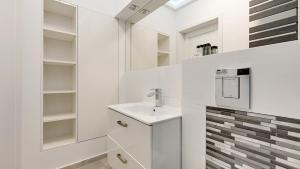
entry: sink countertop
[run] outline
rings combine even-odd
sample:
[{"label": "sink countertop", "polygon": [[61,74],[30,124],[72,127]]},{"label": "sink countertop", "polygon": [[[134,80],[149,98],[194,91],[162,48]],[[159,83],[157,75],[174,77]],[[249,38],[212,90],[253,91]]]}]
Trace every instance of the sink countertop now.
[{"label": "sink countertop", "polygon": [[[181,118],[182,114],[180,108],[173,107],[165,105],[166,106],[159,107],[155,107],[153,103],[145,102],[142,102],[138,103],[131,103],[112,105],[108,106],[108,109],[109,108],[120,113],[124,115],[132,118],[148,125],[151,125],[165,121],[171,120],[177,118]],[[152,110],[155,109],[155,111]]]}]

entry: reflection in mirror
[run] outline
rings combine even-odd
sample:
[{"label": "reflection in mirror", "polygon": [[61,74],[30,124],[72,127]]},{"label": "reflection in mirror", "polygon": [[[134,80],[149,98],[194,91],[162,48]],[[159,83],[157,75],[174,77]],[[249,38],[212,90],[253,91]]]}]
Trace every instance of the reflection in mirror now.
[{"label": "reflection in mirror", "polygon": [[170,35],[164,34],[156,31],[147,27],[142,26],[138,25],[136,25],[132,27],[131,44],[131,62],[132,70],[137,70],[151,68],[159,66],[166,66],[170,65],[170,59],[171,55],[170,46]]},{"label": "reflection in mirror", "polygon": [[[138,70],[183,63],[183,60],[195,57],[201,57],[212,54],[247,49],[250,47],[255,47],[294,40],[298,40],[298,10],[297,12],[298,2],[294,0],[288,1],[282,1],[270,0],[266,1],[254,0],[228,0],[224,1],[218,0],[171,0],[136,23],[131,24],[130,57],[130,70]],[[151,0],[155,2],[160,0]]]},{"label": "reflection in mirror", "polygon": [[211,19],[208,15],[198,18],[193,18],[194,10],[190,10],[187,8],[193,8],[199,5],[198,3],[203,0],[171,0],[141,20],[137,23],[131,25],[131,41],[130,48],[131,52],[130,61],[130,70],[138,70],[147,69],[155,67],[166,66],[180,63],[185,59],[193,57],[199,57],[218,52],[222,52],[223,48],[222,42],[222,30],[219,28],[222,27],[221,17],[218,15],[212,15]]}]

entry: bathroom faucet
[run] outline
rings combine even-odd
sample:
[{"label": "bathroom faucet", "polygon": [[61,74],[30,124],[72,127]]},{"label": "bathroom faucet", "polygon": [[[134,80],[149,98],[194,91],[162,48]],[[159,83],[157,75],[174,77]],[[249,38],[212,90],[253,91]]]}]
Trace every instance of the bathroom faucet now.
[{"label": "bathroom faucet", "polygon": [[162,89],[157,88],[155,89],[151,89],[151,91],[154,91],[146,95],[149,97],[151,97],[155,95],[155,107],[159,107],[163,106],[162,97]]}]

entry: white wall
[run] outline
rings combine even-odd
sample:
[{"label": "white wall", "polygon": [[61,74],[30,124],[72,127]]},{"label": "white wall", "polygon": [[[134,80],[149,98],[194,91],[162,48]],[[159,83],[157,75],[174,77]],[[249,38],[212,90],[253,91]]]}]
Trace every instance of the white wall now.
[{"label": "white wall", "polygon": [[1,78],[0,87],[0,127],[0,168],[7,169],[15,169],[16,141],[15,113],[16,106],[15,101],[15,87],[16,73],[15,69],[16,65],[16,50],[15,46],[16,40],[16,25],[16,0],[11,0],[9,1],[2,1],[0,8],[0,20],[1,24],[0,29],[0,38],[1,36],[0,45],[0,80]]},{"label": "white wall", "polygon": [[[20,64],[18,67],[18,81],[18,87],[21,90],[19,95],[20,99],[20,110],[19,119],[21,138],[20,142],[21,146],[20,151],[21,169],[53,169],[86,159],[106,152],[106,138],[100,138],[53,149],[46,151],[41,151],[41,102],[41,92],[40,94],[42,72],[41,67],[41,58],[43,53],[42,48],[42,31],[43,25],[42,21],[43,17],[43,1],[39,0],[18,0],[17,8],[18,24],[18,34],[17,38],[18,42],[18,55]],[[71,1],[86,8],[90,8],[95,11],[111,16],[115,13],[114,6],[117,0],[111,1],[103,1],[93,0],[83,1]],[[6,11],[7,6],[3,5]],[[8,93],[10,88],[5,91]],[[9,96],[5,99],[8,100]],[[10,86],[10,84],[5,85]]]},{"label": "white wall", "polygon": [[180,9],[176,13],[176,30],[180,31],[191,26],[199,24],[202,22],[212,18],[220,16],[223,21],[223,51],[225,52],[239,50],[243,49],[247,49],[249,45],[249,36],[248,38],[249,30],[249,0],[198,0]]},{"label": "white wall", "polygon": [[63,1],[71,3],[87,8],[91,10],[97,11],[110,16],[115,17],[119,11],[119,9],[129,2],[127,1],[129,0],[63,0]]},{"label": "white wall", "polygon": [[171,33],[175,33],[176,21],[175,15],[175,11],[172,10],[164,6],[162,6],[153,12],[137,23],[142,25],[153,29],[160,32],[167,34]]},{"label": "white wall", "polygon": [[162,88],[163,99],[165,104],[170,106],[181,107],[181,65],[173,65],[166,67],[160,67],[152,69],[138,71],[126,72],[123,76],[120,82],[120,103],[133,102],[138,102],[145,101],[154,102],[154,97],[150,98],[147,98],[146,95],[151,92],[150,89],[155,88]]},{"label": "white wall", "polygon": [[300,87],[300,76],[297,75],[300,70],[300,41],[291,42],[274,45],[235,52],[203,57],[204,58],[186,60],[183,64],[183,94],[182,98],[183,124],[183,169],[194,169],[205,168],[205,139],[206,133],[205,129],[206,113],[205,109],[207,105],[211,106],[215,106],[214,84],[215,72],[217,68],[236,68],[251,67],[251,86],[252,95],[251,104],[251,111],[253,112],[300,119],[300,110],[299,106],[300,94],[299,85]]}]

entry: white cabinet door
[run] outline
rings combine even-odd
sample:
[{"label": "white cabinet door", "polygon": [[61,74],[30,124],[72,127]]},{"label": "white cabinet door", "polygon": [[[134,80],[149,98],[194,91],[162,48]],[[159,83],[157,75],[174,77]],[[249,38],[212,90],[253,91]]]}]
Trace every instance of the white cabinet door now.
[{"label": "white cabinet door", "polygon": [[82,8],[78,8],[78,13],[78,141],[83,141],[107,135],[107,129],[108,118],[107,114],[107,105],[113,104],[117,103],[118,89],[118,23],[116,19],[93,11]]},{"label": "white cabinet door", "polygon": [[107,157],[108,162],[113,169],[145,169],[145,167],[144,167],[138,163],[139,162],[126,152],[112,140],[112,138],[108,136],[107,143],[108,150]]},{"label": "white cabinet door", "polygon": [[132,37],[131,46],[131,70],[139,70],[153,68],[157,66],[157,48],[158,44],[157,39],[157,32],[153,30],[138,24],[136,24],[132,26],[131,39]]},{"label": "white cabinet door", "polygon": [[151,148],[152,146],[152,127],[142,123],[136,120],[131,118],[112,110],[110,110],[110,123],[109,128],[108,135],[116,141],[117,141],[119,145],[125,149],[130,155],[138,161],[146,168],[151,168],[152,158]]}]

